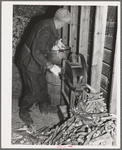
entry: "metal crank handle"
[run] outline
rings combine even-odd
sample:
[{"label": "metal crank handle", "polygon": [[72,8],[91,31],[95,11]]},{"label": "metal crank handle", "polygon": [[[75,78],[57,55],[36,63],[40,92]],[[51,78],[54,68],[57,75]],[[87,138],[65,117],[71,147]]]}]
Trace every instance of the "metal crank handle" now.
[{"label": "metal crank handle", "polygon": [[68,79],[67,82],[71,90],[76,91],[76,87],[70,82],[70,79]]}]

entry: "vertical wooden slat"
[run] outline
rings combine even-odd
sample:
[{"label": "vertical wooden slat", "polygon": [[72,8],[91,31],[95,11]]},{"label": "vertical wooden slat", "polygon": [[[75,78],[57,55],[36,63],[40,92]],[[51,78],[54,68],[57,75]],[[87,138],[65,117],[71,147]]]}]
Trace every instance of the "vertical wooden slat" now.
[{"label": "vertical wooden slat", "polygon": [[61,33],[61,29],[57,30],[60,37],[62,36]]},{"label": "vertical wooden slat", "polygon": [[[68,24],[64,25],[64,26],[62,30],[62,40],[65,45],[68,45]],[[63,8],[68,9],[68,6],[64,6]]]},{"label": "vertical wooden slat", "polygon": [[100,86],[101,76],[102,66],[103,54],[104,46],[105,34],[107,13],[107,6],[97,6],[96,10],[95,21],[95,29],[94,34],[93,51],[92,63],[91,70],[91,86],[97,90],[99,93],[100,91]]},{"label": "vertical wooden slat", "polygon": [[110,105],[109,112],[115,114],[117,114],[117,71],[118,67],[116,66],[118,66],[117,59],[117,51],[119,50],[118,43],[119,45],[118,40],[118,30],[117,32],[116,47],[115,47],[114,62],[113,66],[112,79],[111,87],[110,98]]},{"label": "vertical wooden slat", "polygon": [[81,7],[80,22],[80,30],[79,45],[79,53],[83,54],[83,56],[84,56],[86,61],[87,61],[87,57],[88,43],[89,30],[89,26],[90,14],[90,6],[83,6]]},{"label": "vertical wooden slat", "polygon": [[70,28],[70,35],[69,44],[71,48],[72,53],[73,52],[76,52],[77,48],[77,29],[78,15],[78,6],[71,6],[71,12],[72,18]]}]

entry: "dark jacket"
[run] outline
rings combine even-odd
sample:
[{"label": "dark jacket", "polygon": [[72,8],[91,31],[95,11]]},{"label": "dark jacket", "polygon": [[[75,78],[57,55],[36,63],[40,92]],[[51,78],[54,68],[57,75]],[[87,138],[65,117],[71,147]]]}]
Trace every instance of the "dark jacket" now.
[{"label": "dark jacket", "polygon": [[49,67],[53,65],[52,64],[51,62],[47,60],[46,56],[53,46],[56,40],[59,39],[59,36],[55,27],[53,19],[48,19],[46,20],[40,21],[33,29],[30,34],[30,35],[25,44],[22,48],[20,52],[19,56],[17,60],[17,64],[22,70],[27,72],[29,71],[37,73],[40,73],[44,71],[44,68],[51,68]]}]

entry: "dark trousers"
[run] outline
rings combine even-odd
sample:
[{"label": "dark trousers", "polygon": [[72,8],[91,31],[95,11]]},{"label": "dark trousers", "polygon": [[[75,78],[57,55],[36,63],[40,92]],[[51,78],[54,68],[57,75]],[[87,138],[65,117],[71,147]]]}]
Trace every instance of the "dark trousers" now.
[{"label": "dark trousers", "polygon": [[24,122],[28,124],[32,124],[33,122],[31,118],[30,117],[29,113],[29,109],[32,107],[34,103],[39,102],[39,103],[44,102],[47,98],[48,94],[47,96],[47,84],[46,80],[45,75],[44,73],[38,74],[40,73],[30,73],[22,72],[22,76],[24,84],[24,97],[25,98],[21,99],[20,104],[20,117]]}]

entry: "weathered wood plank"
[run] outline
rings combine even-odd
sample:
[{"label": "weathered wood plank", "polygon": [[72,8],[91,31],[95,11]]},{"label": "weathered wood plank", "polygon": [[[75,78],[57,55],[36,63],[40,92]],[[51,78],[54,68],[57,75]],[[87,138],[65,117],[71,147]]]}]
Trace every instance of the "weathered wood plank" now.
[{"label": "weathered wood plank", "polygon": [[96,10],[95,23],[94,39],[93,48],[92,66],[91,69],[91,86],[97,90],[98,93],[100,90],[101,75],[102,69],[102,63],[104,47],[105,30],[106,28],[107,11],[107,6],[97,6]]},{"label": "weathered wood plank", "polygon": [[103,61],[107,63],[108,64],[112,64],[112,51],[108,50],[109,49],[104,49]]},{"label": "weathered wood plank", "polygon": [[71,51],[74,52],[76,52],[77,48],[77,31],[78,17],[78,6],[71,6],[71,11],[70,9],[72,17],[70,28],[70,33],[69,46],[71,47]]},{"label": "weathered wood plank", "polygon": [[62,37],[62,29],[58,29],[60,30],[57,30],[60,37]]},{"label": "weathered wood plank", "polygon": [[109,103],[108,96],[108,92],[101,87],[100,90],[100,92],[103,92],[103,97],[105,98],[105,102],[107,105],[107,107]]},{"label": "weathered wood plank", "polygon": [[86,52],[90,55],[92,55],[93,45],[92,43],[88,43],[88,52]]},{"label": "weathered wood plank", "polygon": [[89,66],[89,58],[90,58],[89,54],[87,54],[87,63]]},{"label": "weathered wood plank", "polygon": [[106,27],[106,35],[110,34],[108,35],[113,36],[116,34],[115,30],[116,32],[116,28],[112,27]]},{"label": "weathered wood plank", "polygon": [[[66,45],[68,45],[68,24],[65,24],[62,30],[62,42]],[[65,9],[69,9],[69,6],[64,6]]]},{"label": "weathered wood plank", "polygon": [[65,24],[62,30],[62,42],[66,45],[68,45],[68,38],[69,40],[68,33],[68,24]]},{"label": "weathered wood plank", "polygon": [[116,22],[108,22],[107,20],[106,29],[106,35],[110,34],[108,35],[113,36],[116,34]]},{"label": "weathered wood plank", "polygon": [[111,22],[107,21],[106,26],[107,27],[114,27],[112,28],[116,27],[116,22]]},{"label": "weathered wood plank", "polygon": [[114,47],[114,37],[109,35],[106,35],[105,38],[105,46],[104,47],[108,49],[111,49],[111,51]]},{"label": "weathered wood plank", "polygon": [[91,57],[88,53],[87,56],[87,64],[91,66]]},{"label": "weathered wood plank", "polygon": [[[95,23],[95,7],[93,6],[90,7],[90,20],[89,20],[89,37],[88,37],[89,39],[88,39],[89,43],[93,43],[93,36],[94,34],[93,33],[94,33],[94,23]],[[88,52],[90,47],[89,47],[89,45],[88,45]],[[90,49],[90,50],[92,50]],[[89,52],[88,53],[89,53]]]},{"label": "weathered wood plank", "polygon": [[88,40],[91,44],[93,41],[93,31],[90,31],[89,34],[89,38]]},{"label": "weathered wood plank", "polygon": [[87,83],[90,84],[90,70],[91,72],[90,67],[87,63]]},{"label": "weathered wood plank", "polygon": [[111,71],[111,66],[103,62],[102,70],[102,74],[108,77],[110,77]]},{"label": "weathered wood plank", "polygon": [[116,34],[116,22],[108,22],[107,20],[106,31],[106,35],[110,34],[108,35],[113,36]]},{"label": "weathered wood plank", "polygon": [[117,7],[115,6],[108,6],[108,10],[107,17],[108,21],[115,22],[116,22],[117,18]]},{"label": "weathered wood plank", "polygon": [[80,30],[79,45],[79,51],[82,55],[83,54],[84,57],[87,62],[87,58],[88,44],[89,30],[89,26],[90,12],[90,6],[83,6],[81,7],[80,22]]},{"label": "weathered wood plank", "polygon": [[89,30],[92,32],[94,30],[94,26],[95,14],[95,7],[93,6],[91,6],[90,11],[90,23]]},{"label": "weathered wood plank", "polygon": [[[120,79],[119,75],[119,73],[117,77],[118,65],[117,64],[118,62],[121,63],[119,62],[120,60],[121,59],[117,60],[117,56],[121,55],[118,53],[120,53],[120,49],[119,44],[120,46],[118,39],[119,41],[118,32],[117,30],[116,46],[115,47],[114,62],[113,66],[112,79],[111,87],[110,98],[110,105],[109,112],[115,114],[117,114],[117,101],[118,101],[117,97],[118,99],[117,94],[117,86],[118,88],[121,86],[117,85],[117,78]],[[118,91],[119,93],[119,88]]]},{"label": "weathered wood plank", "polygon": [[101,79],[101,87],[107,91],[110,89],[108,89],[109,85],[109,81],[108,77],[107,77],[102,74]]}]

